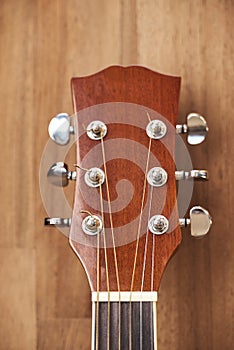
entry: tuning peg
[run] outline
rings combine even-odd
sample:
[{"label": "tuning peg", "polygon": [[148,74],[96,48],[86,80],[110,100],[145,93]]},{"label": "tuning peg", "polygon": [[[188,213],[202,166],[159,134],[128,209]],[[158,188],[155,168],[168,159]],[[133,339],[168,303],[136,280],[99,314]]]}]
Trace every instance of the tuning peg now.
[{"label": "tuning peg", "polygon": [[190,113],[187,117],[187,124],[177,125],[176,126],[176,131],[178,134],[182,134],[187,133],[187,140],[189,144],[194,145],[202,143],[206,137],[208,130],[207,122],[206,122],[205,118],[200,115],[196,113]]},{"label": "tuning peg", "polygon": [[208,172],[205,170],[192,170],[190,171],[175,171],[175,174],[176,180],[188,180],[193,179],[197,181],[209,180],[208,179]]},{"label": "tuning peg", "polygon": [[187,218],[179,219],[180,223],[180,226],[185,227],[189,225],[191,226],[191,235],[196,238],[199,238],[205,236],[208,232],[211,226],[212,222],[211,216],[210,215],[208,211],[200,206],[194,206],[194,207],[190,209],[190,218]]},{"label": "tuning peg", "polygon": [[74,128],[75,127],[71,126],[70,119],[69,115],[66,113],[61,113],[57,115],[50,121],[50,123],[48,129],[49,134],[51,139],[60,145],[65,145],[69,142],[70,138],[70,134],[74,134]]},{"label": "tuning peg", "polygon": [[68,185],[68,181],[71,180],[76,180],[76,171],[68,171],[68,165],[62,162],[55,162],[50,168],[47,174],[47,179],[48,177],[49,182],[57,186],[63,186],[63,187]]},{"label": "tuning peg", "polygon": [[69,227],[70,227],[71,223],[71,219],[69,218],[45,218],[44,221],[44,225],[49,226],[49,225],[52,226]]}]

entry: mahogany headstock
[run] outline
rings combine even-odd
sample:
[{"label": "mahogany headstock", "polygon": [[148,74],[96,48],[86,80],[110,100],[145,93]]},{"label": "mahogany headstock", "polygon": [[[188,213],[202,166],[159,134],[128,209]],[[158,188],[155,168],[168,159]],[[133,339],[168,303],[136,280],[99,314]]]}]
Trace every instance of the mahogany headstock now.
[{"label": "mahogany headstock", "polygon": [[[77,163],[84,168],[96,167],[103,168],[103,162],[101,141],[93,140],[87,136],[86,129],[92,120],[100,120],[107,125],[108,131],[103,140],[107,161],[106,166],[111,203],[117,200],[116,184],[121,180],[126,179],[132,184],[133,188],[128,184],[120,191],[119,196],[127,196],[126,192],[131,191],[132,198],[126,207],[112,212],[113,230],[115,238],[115,250],[113,246],[110,218],[107,205],[105,204],[104,226],[109,230],[101,235],[100,243],[100,290],[107,291],[105,251],[103,239],[105,233],[107,242],[106,257],[108,264],[109,287],[111,291],[117,291],[116,269],[118,268],[120,291],[128,291],[131,287],[138,233],[138,225],[141,220],[141,225],[137,256],[135,264],[135,273],[132,290],[141,291],[145,251],[147,252],[145,266],[143,291],[157,291],[162,274],[169,259],[181,241],[181,232],[176,204],[176,188],[174,156],[175,138],[175,128],[177,119],[180,84],[180,78],[163,75],[141,67],[124,67],[113,66],[87,78],[72,78],[72,88],[74,107],[77,118]],[[81,229],[82,220],[88,215],[79,212],[85,209],[96,215],[102,216],[98,188],[89,188],[84,181],[84,172],[78,170],[70,239],[70,243],[84,265],[92,290],[96,290],[97,272],[97,236],[87,236]],[[140,217],[145,178],[145,173],[149,143],[150,139],[146,133],[146,127],[149,122],[149,115],[151,120],[158,119],[163,119],[167,126],[167,133],[163,140],[152,140],[149,158],[148,170],[158,165],[167,170],[168,178],[166,186],[154,187],[152,193],[147,180],[145,186],[144,209],[141,219]],[[151,194],[151,215],[161,214],[170,219],[173,230],[169,233],[161,235],[155,235],[148,231],[147,226]],[[108,203],[107,185],[105,180],[103,186],[103,198]],[[98,148],[92,155],[88,155],[94,148]],[[129,224],[134,221],[133,225]]]},{"label": "mahogany headstock", "polygon": [[[177,179],[207,179],[207,171],[176,172],[175,161],[175,144],[176,134],[188,132],[191,142],[196,143],[203,141],[208,130],[204,118],[194,113],[189,116],[187,125],[176,125],[177,120],[180,85],[180,78],[160,74],[139,66],[124,67],[113,66],[91,76],[72,79],[72,91],[75,116],[75,124],[72,128],[66,115],[61,115],[52,122],[59,128],[59,132],[54,132],[54,125],[49,128],[52,139],[61,144],[69,142],[70,134],[75,132],[77,148],[77,172],[69,172],[63,163],[54,163],[47,175],[53,180],[59,173],[63,184],[67,184],[67,178],[76,179],[76,186],[73,213],[70,221],[55,221],[58,219],[47,219],[46,224],[71,225],[69,239],[71,246],[81,261],[86,271],[92,291],[158,291],[161,278],[168,261],[180,243],[182,238],[180,226],[189,224],[190,219],[179,219],[177,203]],[[204,221],[202,225],[193,224],[194,237],[207,232],[211,223],[209,215],[201,206],[190,212],[190,218],[197,223],[197,218]],[[167,176],[163,186],[152,186],[148,176],[154,167],[163,168]],[[98,168],[98,186],[89,186],[87,179],[90,168]],[[162,234],[151,233],[149,222],[159,226],[168,225]],[[152,136],[149,126],[156,120],[163,125],[154,125],[153,133],[163,132],[159,139]],[[85,229],[96,223],[97,234],[92,234]],[[162,219],[154,221],[154,215],[161,215]]]}]

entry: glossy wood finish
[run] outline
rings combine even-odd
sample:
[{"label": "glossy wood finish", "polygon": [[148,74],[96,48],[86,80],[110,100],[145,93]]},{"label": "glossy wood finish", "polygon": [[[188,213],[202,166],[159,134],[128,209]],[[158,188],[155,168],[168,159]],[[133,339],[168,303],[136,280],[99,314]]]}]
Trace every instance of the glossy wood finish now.
[{"label": "glossy wood finish", "polygon": [[[207,117],[210,130],[207,140],[203,145],[189,148],[195,167],[207,168],[210,173],[210,182],[196,185],[191,205],[200,204],[210,210],[214,220],[212,229],[208,237],[203,240],[195,241],[189,237],[189,229],[184,232],[182,245],[168,265],[161,283],[158,306],[159,350],[233,350],[233,318],[234,301],[233,296],[234,255],[233,250],[233,175],[234,171],[233,114],[234,79],[233,58],[234,52],[233,29],[234,5],[232,0],[193,1],[169,0],[142,0],[132,1],[102,0],[96,1],[70,0],[66,1],[26,0],[1,0],[0,5],[1,18],[0,25],[0,80],[1,136],[0,140],[1,158],[1,223],[0,256],[1,281],[0,302],[1,306],[0,349],[45,350],[90,350],[91,308],[89,286],[83,269],[64,237],[55,229],[43,228],[43,220],[46,215],[41,202],[38,184],[38,171],[41,155],[48,138],[47,125],[54,114],[63,111],[72,112],[70,77],[92,74],[112,64],[141,64],[159,72],[182,77],[179,114],[180,122],[184,122],[186,114],[192,111],[198,111]],[[71,183],[65,193],[72,199],[75,186]],[[72,166],[75,159],[75,151],[66,161]]]},{"label": "glossy wood finish", "polygon": [[[132,278],[134,278],[132,289],[140,292],[143,274],[145,274],[143,290],[151,291],[151,280],[153,280],[153,290],[157,291],[166,264],[181,241],[181,233],[177,210],[173,211],[176,206],[176,188],[174,156],[175,128],[177,117],[180,82],[180,78],[162,75],[141,67],[128,67],[112,66],[92,76],[72,79],[72,85],[74,108],[76,113],[85,108],[97,104],[113,102],[124,102],[138,104],[156,111],[162,115],[168,124],[167,133],[163,139],[167,146],[159,140],[152,140],[148,170],[155,166],[152,155],[168,173],[168,180],[164,188],[166,195],[164,195],[161,188],[153,188],[154,195],[150,201],[150,185],[146,184],[145,196],[143,197],[147,155],[145,158],[143,171],[138,174],[135,168],[137,153],[135,143],[140,143],[148,150],[149,142],[145,129],[149,121],[146,112],[141,117],[146,119],[142,129],[136,126],[137,110],[135,115],[128,112],[122,118],[112,104],[103,116],[95,112],[95,117],[107,123],[108,132],[104,139],[104,148],[110,159],[107,163],[107,172],[110,195],[110,207],[115,197],[116,185],[120,179],[128,179],[133,174],[130,180],[134,188],[133,199],[129,205],[118,213],[112,210],[113,230],[113,235],[116,236],[115,227],[121,227],[121,234],[125,237],[132,235],[131,243],[121,245],[116,248],[117,260],[115,267],[114,248],[108,248],[107,255],[107,261],[108,269],[106,269],[105,253],[104,249],[100,249],[100,290],[107,291],[108,287],[106,279],[109,277],[109,289],[117,292],[117,275],[119,275],[120,291],[130,291]],[[87,272],[92,290],[97,290],[97,249],[89,245],[96,244],[97,237],[89,237],[83,233],[81,226],[82,220],[88,214],[79,214],[82,209],[88,210],[102,217],[99,195],[94,203],[100,209],[95,212],[88,206],[96,189],[89,190],[84,181],[84,172],[78,170],[74,208],[71,227],[73,248],[79,256]],[[87,167],[81,162],[92,148],[97,146],[97,142],[92,140],[83,132],[84,126],[94,120],[88,111],[84,116],[77,114],[77,133],[82,133],[77,142],[77,164]],[[170,221],[170,227],[174,227],[171,232],[157,237],[151,233],[148,234],[148,245],[146,236],[147,232],[148,215],[162,214]],[[118,153],[116,162],[115,149],[121,147],[118,138],[122,140],[132,140],[134,144],[132,148],[126,147],[121,158]],[[141,207],[143,198],[145,203],[151,202],[152,210],[147,210],[141,215]],[[104,227],[110,227],[110,214],[106,211],[104,218]],[[103,163],[103,158],[99,159],[91,159],[90,164],[100,167]],[[136,218],[135,232],[129,232],[128,224]],[[107,200],[107,187],[106,180],[103,186],[103,197]],[[142,232],[137,248],[138,226]],[[145,248],[147,249],[145,270],[143,269]],[[137,252],[136,268],[134,272],[134,263],[136,248]],[[107,141],[112,139],[115,141],[110,148]],[[87,245],[79,244],[79,239],[83,240]],[[123,197],[127,194],[123,192],[118,195]],[[84,200],[84,196],[88,191],[87,200]],[[119,117],[123,124],[117,122]],[[106,115],[110,115],[109,123]],[[105,231],[107,243],[108,236]],[[103,247],[103,243],[99,245]]]}]

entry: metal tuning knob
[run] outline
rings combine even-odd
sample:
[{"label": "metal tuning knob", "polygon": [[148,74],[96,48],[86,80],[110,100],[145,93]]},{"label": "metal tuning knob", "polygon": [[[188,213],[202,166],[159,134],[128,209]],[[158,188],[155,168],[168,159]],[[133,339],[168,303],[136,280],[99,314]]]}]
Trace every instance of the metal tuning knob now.
[{"label": "metal tuning knob", "polygon": [[50,183],[57,186],[61,186],[63,187],[68,185],[69,180],[76,180],[76,171],[69,171],[68,168],[67,164],[66,164],[62,162],[56,162],[50,167],[48,173],[47,172],[47,177]]},{"label": "metal tuning knob", "polygon": [[211,217],[208,211],[200,206],[195,206],[190,209],[190,218],[186,218],[180,219],[180,226],[183,227],[190,225],[191,229],[191,235],[196,238],[200,238],[206,235],[211,227],[212,221]]},{"label": "metal tuning knob", "polygon": [[183,171],[175,171],[175,174],[176,180],[190,180],[192,179],[198,181],[204,181],[208,180],[208,174],[207,170],[197,170],[185,171],[181,170]]},{"label": "metal tuning knob", "polygon": [[70,119],[69,115],[66,113],[61,113],[57,115],[50,121],[50,123],[48,129],[49,134],[51,139],[60,145],[65,145],[69,142],[70,138],[70,134],[74,134],[74,128],[75,127],[71,126]]},{"label": "metal tuning knob", "polygon": [[69,218],[45,218],[44,221],[44,225],[47,226],[55,226],[66,227],[70,227],[71,223],[71,219]]},{"label": "metal tuning knob", "polygon": [[190,113],[187,117],[187,124],[177,125],[176,126],[176,130],[177,134],[182,134],[187,133],[187,140],[189,144],[194,145],[202,143],[206,137],[208,130],[207,122],[206,122],[205,118],[200,115],[196,113]]}]

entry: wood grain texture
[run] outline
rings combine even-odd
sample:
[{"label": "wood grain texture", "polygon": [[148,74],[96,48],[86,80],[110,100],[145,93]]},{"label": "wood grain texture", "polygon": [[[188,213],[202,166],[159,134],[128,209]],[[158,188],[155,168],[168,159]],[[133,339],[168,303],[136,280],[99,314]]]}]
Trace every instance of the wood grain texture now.
[{"label": "wood grain texture", "polygon": [[[169,260],[181,241],[181,233],[176,205],[176,189],[174,156],[175,142],[175,127],[177,119],[180,84],[180,78],[160,74],[141,67],[128,67],[112,66],[92,76],[72,79],[72,86],[74,105],[77,121],[77,132],[79,136],[77,143],[77,163],[87,169],[87,163],[83,163],[84,158],[89,157],[91,166],[103,167],[102,149],[98,152],[99,158],[90,156],[89,152],[100,143],[90,139],[84,131],[84,124],[87,128],[88,124],[98,118],[107,124],[108,131],[103,140],[104,153],[107,160],[107,172],[108,178],[102,186],[103,198],[108,202],[108,190],[110,195],[111,218],[108,209],[104,207],[103,221],[105,229],[104,233],[107,244],[107,259],[105,259],[105,248],[101,249],[99,255],[100,262],[97,261],[96,236],[88,237],[81,229],[82,221],[87,214],[80,214],[80,210],[89,210],[102,218],[99,195],[93,201],[95,189],[89,190],[84,180],[84,172],[78,170],[70,239],[73,248],[80,258],[88,275],[92,291],[97,291],[97,264],[101,272],[99,278],[100,290],[105,291],[109,290],[118,291],[118,278],[120,291],[140,291],[142,283],[144,291],[151,291],[153,285],[154,291],[158,291],[160,281],[164,270]],[[119,211],[113,209],[113,202],[116,198],[116,184],[123,178],[129,180],[134,188],[134,197],[128,205]],[[152,121],[162,115],[167,126],[167,132],[162,141],[152,139],[151,146],[149,151],[149,139],[145,131],[148,122],[147,107]],[[157,164],[168,172],[168,180],[166,186],[159,188],[154,188],[150,200],[150,186],[144,185],[146,173]],[[168,218],[170,229],[166,234],[158,236],[147,233],[148,217],[156,214],[161,214]],[[124,113],[120,111],[115,103],[121,102],[143,105],[144,112],[136,109],[136,113],[131,113],[131,109],[126,108]],[[95,112],[95,118],[90,111],[78,113],[86,107],[105,103],[113,103],[102,113]],[[136,173],[136,162],[139,152],[136,143],[144,147],[147,151],[144,156],[141,152],[143,160],[143,171]],[[122,154],[120,149],[125,140],[133,142],[133,147],[125,146]],[[123,235],[124,241],[116,244],[118,238],[117,227],[121,227],[119,234]],[[130,233],[129,225],[135,218],[137,222]],[[102,234],[98,246],[104,247]],[[117,194],[123,198],[129,190]],[[146,250],[146,265],[143,271],[145,248]],[[157,111],[157,116],[151,115],[151,110]],[[136,122],[139,118],[142,122],[142,128]],[[109,140],[114,140],[113,146],[108,146]],[[111,225],[112,220],[113,233],[107,230]],[[132,237],[126,245],[126,237]],[[115,250],[117,255],[116,264],[114,259]],[[133,266],[136,253],[136,267]],[[154,250],[154,260],[150,259]],[[116,238],[111,241],[112,233]],[[116,148],[119,149],[116,160]],[[95,213],[93,207],[99,208]],[[149,161],[146,169],[148,153]],[[144,204],[141,212],[142,200]],[[137,241],[139,237],[139,246]]]},{"label": "wood grain texture", "polygon": [[[50,118],[57,112],[65,111],[72,113],[70,82],[71,77],[92,74],[111,64],[140,64],[163,73],[182,77],[179,117],[182,123],[188,112],[197,111],[206,116],[210,130],[207,141],[201,146],[189,147],[195,168],[208,168],[210,174],[209,183],[196,185],[192,204],[199,204],[209,209],[215,221],[209,236],[202,241],[194,241],[189,236],[189,230],[185,231],[182,245],[168,266],[161,285],[158,306],[159,350],[177,349],[206,350],[232,350],[234,342],[233,315],[234,306],[233,293],[234,258],[233,249],[233,203],[234,199],[232,181],[234,169],[233,117],[232,112],[234,100],[234,75],[233,58],[234,52],[233,27],[234,5],[232,0],[193,1],[177,0],[151,1],[141,0],[121,1],[113,0],[87,1],[81,0],[55,1],[37,0],[2,0],[0,4],[0,86],[1,92],[0,96],[2,135],[0,140],[1,152],[1,240],[1,264],[1,330],[0,349],[83,349],[90,349],[90,291],[84,272],[69,247],[66,239],[54,229],[50,230],[42,226],[45,213],[41,202],[38,184],[38,172],[42,151],[48,138],[47,127]],[[73,148],[67,159],[70,164],[74,163],[75,153]],[[71,201],[75,188],[71,185],[66,191]],[[23,312],[15,307],[21,302],[24,306]],[[12,250],[12,256],[8,255],[8,249]],[[8,289],[13,284],[16,288]]]}]

